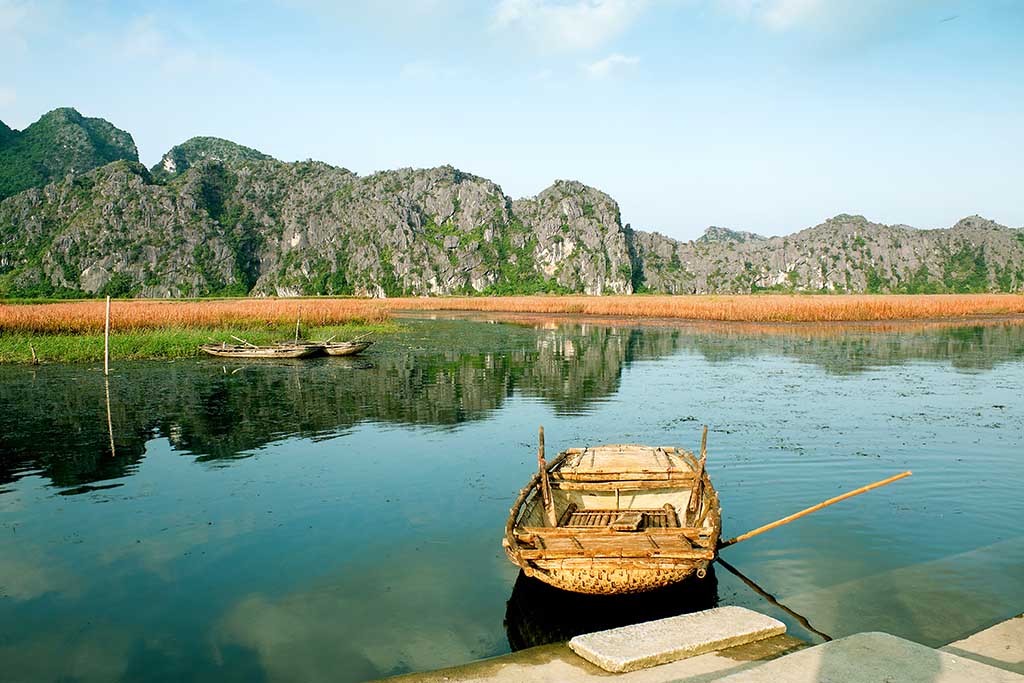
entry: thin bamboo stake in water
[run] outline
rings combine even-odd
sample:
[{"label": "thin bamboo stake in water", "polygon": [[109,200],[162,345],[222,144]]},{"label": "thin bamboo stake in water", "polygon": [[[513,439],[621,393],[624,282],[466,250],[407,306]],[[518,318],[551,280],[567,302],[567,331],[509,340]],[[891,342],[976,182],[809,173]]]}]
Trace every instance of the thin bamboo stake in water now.
[{"label": "thin bamboo stake in water", "polygon": [[722,548],[732,545],[793,521],[823,508],[846,499],[886,485],[911,475],[911,470],[854,490],[833,498],[771,523],[755,529],[726,541],[720,542],[718,547]]},{"label": "thin bamboo stake in water", "polygon": [[109,379],[105,377],[106,405],[109,437],[110,443],[111,456],[116,458],[116,454],[114,440],[110,402]]},{"label": "thin bamboo stake in water", "polygon": [[104,351],[104,374],[109,375],[109,346],[110,324],[110,296],[106,296],[105,328],[105,335],[104,340],[105,344]]}]

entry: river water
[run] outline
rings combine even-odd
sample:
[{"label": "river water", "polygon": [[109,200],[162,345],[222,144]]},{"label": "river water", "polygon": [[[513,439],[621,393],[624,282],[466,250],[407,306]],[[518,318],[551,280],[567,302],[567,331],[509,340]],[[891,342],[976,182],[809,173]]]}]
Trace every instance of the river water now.
[{"label": "river water", "polygon": [[[604,627],[716,605],[739,604],[779,617],[794,635],[813,641],[878,629],[931,645],[943,644],[1021,612],[1024,599],[1024,324],[914,325],[879,328],[618,325],[538,320],[510,323],[413,319],[358,358],[268,363],[225,363],[218,359],[114,364],[107,395],[101,368],[86,366],[0,367],[0,659],[4,681],[353,681],[456,664]],[[724,536],[734,535],[843,492],[910,468],[914,475],[723,551],[723,558],[790,610],[783,610],[721,566],[704,580],[651,596],[607,601],[563,595],[521,578],[500,550],[502,529],[510,504],[535,467],[535,429],[544,424],[549,450],[613,441],[698,447],[702,424],[710,425],[708,468],[722,500]]]}]

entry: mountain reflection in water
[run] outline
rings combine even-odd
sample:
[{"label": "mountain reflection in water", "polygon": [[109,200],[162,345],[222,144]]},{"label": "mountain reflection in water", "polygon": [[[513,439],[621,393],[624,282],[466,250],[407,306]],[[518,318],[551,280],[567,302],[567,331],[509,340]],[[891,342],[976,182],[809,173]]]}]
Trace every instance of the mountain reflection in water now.
[{"label": "mountain reflection in water", "polygon": [[[605,324],[520,319],[516,325],[462,320],[402,320],[402,332],[379,339],[364,358],[264,364],[195,359],[172,362],[118,362],[110,378],[111,447],[102,368],[86,366],[0,367],[0,679],[7,681],[353,681],[453,665],[592,630],[719,604],[746,606],[782,619],[796,637],[812,640],[877,629],[932,646],[947,643],[1016,613],[1024,599],[1024,497],[1024,402],[1024,326],[1004,323],[859,327]],[[561,594],[518,576],[499,544],[510,503],[536,467],[536,427],[544,423],[550,452],[587,444],[634,442],[698,448],[702,423],[710,424],[708,467],[722,500],[724,533],[734,535],[866,483],[912,468],[915,477],[833,507],[729,549],[725,558],[763,591],[726,570],[667,591],[618,599]]]},{"label": "mountain reflection in water", "polygon": [[331,438],[365,422],[446,427],[487,417],[514,394],[542,399],[559,414],[579,414],[617,392],[623,370],[635,361],[660,358],[681,352],[697,352],[711,364],[764,355],[790,356],[840,375],[919,360],[946,362],[961,370],[983,369],[1024,357],[1024,324],[1005,324],[943,327],[908,333],[843,332],[843,328],[782,328],[768,335],[719,327],[610,327],[587,324],[493,325],[463,321],[404,321],[407,331],[381,341],[366,358],[230,363],[209,360],[115,363],[109,386],[116,454],[111,455],[104,403],[102,374],[87,366],[2,367],[0,375],[0,487],[25,473],[42,474],[58,487],[76,487],[129,474],[144,455],[147,440],[165,436],[178,452],[194,455],[200,461],[224,461],[249,455],[266,445],[288,437]]}]

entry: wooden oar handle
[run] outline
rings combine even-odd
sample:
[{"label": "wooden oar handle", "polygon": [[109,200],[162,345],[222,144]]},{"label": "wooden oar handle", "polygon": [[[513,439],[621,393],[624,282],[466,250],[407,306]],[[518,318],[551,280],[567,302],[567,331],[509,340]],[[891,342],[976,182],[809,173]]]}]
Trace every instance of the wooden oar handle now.
[{"label": "wooden oar handle", "polygon": [[719,543],[718,548],[723,548],[753,537],[765,532],[783,525],[828,506],[846,499],[886,485],[912,475],[910,470],[894,476],[862,487],[830,499],[811,507],[750,531],[746,533],[723,542]]}]

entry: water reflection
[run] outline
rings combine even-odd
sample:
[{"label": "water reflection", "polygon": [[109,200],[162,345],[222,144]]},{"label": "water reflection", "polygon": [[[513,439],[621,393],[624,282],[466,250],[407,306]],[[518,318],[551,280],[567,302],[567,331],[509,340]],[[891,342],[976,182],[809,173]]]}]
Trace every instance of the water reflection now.
[{"label": "water reflection", "polygon": [[581,413],[618,392],[623,370],[636,361],[692,352],[714,364],[767,355],[795,358],[840,375],[917,360],[947,362],[961,370],[985,369],[1024,357],[1024,325],[1007,323],[961,327],[918,327],[886,332],[814,327],[771,328],[773,333],[739,327],[613,327],[579,324],[490,325],[463,321],[406,321],[407,331],[378,344],[367,358],[229,365],[208,361],[118,364],[109,386],[114,445],[110,446],[102,375],[89,367],[0,368],[0,487],[16,480],[24,473],[39,473],[69,493],[95,490],[87,484],[129,475],[145,453],[145,442],[161,435],[179,451],[203,461],[224,461],[247,456],[273,442],[293,436],[317,439],[340,435],[362,422],[448,427],[487,417],[513,395],[539,398],[563,416]]},{"label": "water reflection", "polygon": [[[364,359],[266,365],[197,361],[115,364],[109,388],[115,448],[110,447],[102,370],[88,367],[0,368],[0,637],[4,680],[162,681],[353,680],[455,664],[590,630],[716,604],[740,604],[777,616],[801,639],[877,629],[936,645],[1010,616],[1023,599],[1024,539],[1018,525],[1024,514],[1024,407],[1018,399],[1024,380],[1021,326],[917,327],[868,331],[798,327],[772,329],[525,324],[409,321],[404,332],[380,341]],[[702,421],[712,425],[708,466],[723,500],[725,532],[736,534],[904,468],[916,476],[731,548],[726,558],[765,589],[759,592],[722,568],[705,596],[686,590],[599,604],[519,580],[499,544],[510,501],[535,468],[534,429],[545,423],[550,448],[624,440],[697,446]]]},{"label": "water reflection", "polygon": [[504,624],[510,649],[514,651],[536,646],[566,641],[580,634],[709,609],[718,605],[718,582],[713,564],[704,579],[689,577],[681,583],[651,592],[632,595],[626,594],[605,596],[580,594],[559,590],[520,572],[507,603]]}]

